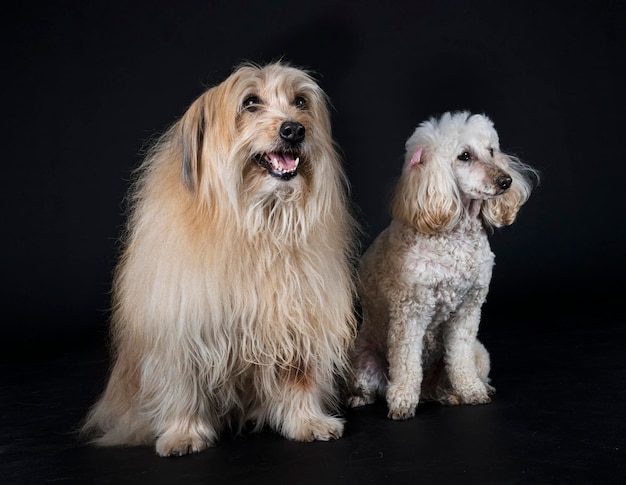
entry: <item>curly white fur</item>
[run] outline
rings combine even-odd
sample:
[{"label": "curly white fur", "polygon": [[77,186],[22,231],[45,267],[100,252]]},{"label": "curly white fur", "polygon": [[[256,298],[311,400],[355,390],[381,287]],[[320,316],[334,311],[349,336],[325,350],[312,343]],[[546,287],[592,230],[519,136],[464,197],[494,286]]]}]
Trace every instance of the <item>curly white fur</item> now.
[{"label": "curly white fur", "polygon": [[130,195],[131,210],[121,258],[114,278],[112,328],[115,362],[105,391],[88,416],[82,431],[104,445],[155,444],[159,456],[197,452],[213,444],[223,426],[253,421],[258,429],[266,423],[288,438],[301,441],[337,439],[343,433],[343,420],[335,415],[338,385],[346,373],[348,348],[355,336],[353,259],[356,223],[349,212],[345,178],[332,138],[326,96],[310,76],[299,69],[278,63],[265,66],[242,65],[224,82],[201,95],[174,126],[154,145],[142,166]]},{"label": "curly white fur", "polygon": [[357,337],[353,359],[354,372],[353,393],[348,402],[353,407],[373,402],[377,393],[386,396],[390,419],[413,418],[419,401],[429,399],[448,404],[487,404],[494,389],[489,383],[489,354],[477,338],[481,309],[487,294],[494,262],[484,227],[510,225],[530,194],[535,171],[515,158],[500,152],[498,136],[490,119],[483,115],[455,112],[421,123],[407,142],[404,167],[392,201],[392,223],[375,240],[362,259],[360,271],[360,293],[363,310],[363,321]]}]

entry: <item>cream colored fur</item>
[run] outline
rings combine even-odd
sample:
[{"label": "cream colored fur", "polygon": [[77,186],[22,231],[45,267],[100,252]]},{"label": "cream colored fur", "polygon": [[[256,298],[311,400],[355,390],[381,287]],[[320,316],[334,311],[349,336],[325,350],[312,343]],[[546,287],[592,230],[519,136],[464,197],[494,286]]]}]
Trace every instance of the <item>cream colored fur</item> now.
[{"label": "cream colored fur", "polygon": [[[222,429],[252,421],[257,429],[268,425],[289,439],[302,441],[334,439],[343,435],[343,419],[335,415],[338,386],[347,369],[347,350],[355,334],[353,273],[352,266],[356,226],[347,205],[347,183],[332,139],[326,96],[308,73],[277,62],[263,67],[247,64],[238,68],[226,81],[202,94],[179,120],[155,144],[140,168],[130,195],[130,211],[123,251],[114,276],[112,322],[114,361],[106,389],[85,420],[83,432],[102,445],[154,444],[159,456],[178,455],[199,451],[215,443]],[[289,180],[274,176],[256,161],[263,155],[286,150],[299,156],[297,172]],[[306,130],[303,141],[290,145],[278,134],[284,122],[296,122]]]},{"label": "cream colored fur", "polygon": [[407,142],[405,164],[392,201],[392,223],[375,240],[362,259],[360,275],[363,320],[353,355],[354,375],[352,395],[348,402],[352,407],[372,403],[378,393],[386,397],[390,419],[406,419],[414,416],[419,400],[432,399],[448,404],[487,404],[494,389],[489,383],[489,354],[477,338],[482,306],[487,294],[494,262],[485,227],[510,225],[530,194],[534,170],[500,151],[498,136],[489,117],[463,112],[446,113],[439,119],[431,119],[421,124]]}]

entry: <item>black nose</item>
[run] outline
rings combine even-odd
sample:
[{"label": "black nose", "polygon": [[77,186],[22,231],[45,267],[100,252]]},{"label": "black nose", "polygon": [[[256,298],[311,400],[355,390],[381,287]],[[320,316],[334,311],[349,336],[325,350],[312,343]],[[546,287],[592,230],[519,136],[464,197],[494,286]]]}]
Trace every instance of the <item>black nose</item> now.
[{"label": "black nose", "polygon": [[512,183],[512,179],[509,175],[505,174],[503,174],[498,177],[496,181],[496,185],[503,191],[507,190],[511,185]]},{"label": "black nose", "polygon": [[281,138],[290,144],[294,145],[300,142],[304,139],[305,135],[305,127],[301,123],[295,122],[284,122],[281,126],[279,132]]}]

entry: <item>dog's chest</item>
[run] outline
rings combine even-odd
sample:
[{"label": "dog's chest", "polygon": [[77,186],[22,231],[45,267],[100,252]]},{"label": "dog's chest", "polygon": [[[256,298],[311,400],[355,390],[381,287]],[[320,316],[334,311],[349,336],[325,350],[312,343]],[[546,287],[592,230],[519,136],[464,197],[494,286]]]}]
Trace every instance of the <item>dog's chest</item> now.
[{"label": "dog's chest", "polygon": [[473,288],[481,286],[488,286],[494,259],[485,233],[481,227],[470,226],[442,235],[426,236],[418,233],[414,233],[405,258],[403,271],[407,273],[412,284],[420,287],[427,286],[441,301],[447,301],[459,298]]}]

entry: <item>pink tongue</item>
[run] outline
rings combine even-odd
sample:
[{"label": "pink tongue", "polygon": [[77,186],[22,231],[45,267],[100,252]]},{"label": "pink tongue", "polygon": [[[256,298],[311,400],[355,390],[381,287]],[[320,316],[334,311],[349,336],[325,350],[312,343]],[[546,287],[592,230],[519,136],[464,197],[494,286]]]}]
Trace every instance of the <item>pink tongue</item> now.
[{"label": "pink tongue", "polygon": [[282,170],[289,171],[293,170],[296,166],[295,159],[291,155],[284,153],[279,153],[273,152],[267,156],[272,160],[276,160],[281,168]]}]

